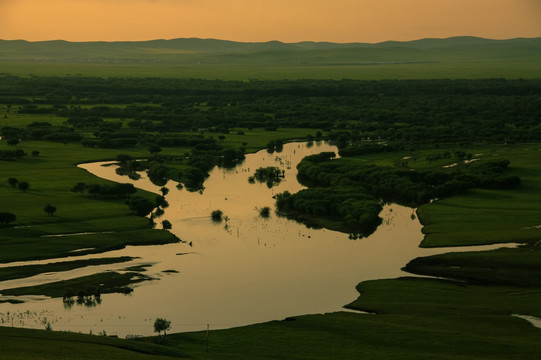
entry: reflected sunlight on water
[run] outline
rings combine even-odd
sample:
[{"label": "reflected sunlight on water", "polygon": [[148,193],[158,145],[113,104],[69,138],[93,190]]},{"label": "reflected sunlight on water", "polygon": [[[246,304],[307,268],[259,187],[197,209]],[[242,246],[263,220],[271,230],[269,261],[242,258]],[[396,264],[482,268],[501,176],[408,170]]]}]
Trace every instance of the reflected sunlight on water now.
[{"label": "reflected sunlight on water", "polygon": [[[157,280],[137,284],[132,295],[107,294],[102,296],[102,303],[96,307],[73,306],[70,310],[64,308],[61,299],[34,301],[19,305],[0,304],[0,324],[42,328],[44,316],[54,329],[97,333],[104,330],[109,334],[138,334],[151,335],[154,318],[162,317],[172,321],[172,331],[202,330],[209,324],[213,329],[230,327],[278,319],[301,314],[338,311],[358,296],[355,287],[360,281],[405,275],[400,269],[415,257],[447,252],[451,249],[419,249],[418,245],[423,237],[420,224],[413,209],[393,204],[385,206],[381,214],[384,223],[368,238],[350,240],[346,234],[324,229],[310,229],[301,224],[277,216],[272,212],[270,218],[260,218],[257,209],[268,206],[274,209],[274,195],[287,190],[293,193],[303,188],[296,180],[296,165],[304,156],[325,151],[338,151],[334,146],[322,143],[309,147],[302,143],[285,144],[283,152],[271,154],[263,151],[248,155],[244,163],[231,170],[214,168],[205,182],[203,194],[178,189],[172,180],[166,186],[171,191],[165,196],[170,205],[157,221],[170,220],[173,232],[186,243],[133,247],[107,253],[76,257],[80,259],[123,256],[139,257],[132,262],[80,269],[63,273],[43,274],[33,278],[14,280],[12,284],[0,283],[0,288],[80,276],[100,271],[124,269],[133,265],[152,264],[145,273]],[[158,193],[160,189],[143,176],[138,182],[116,175],[114,166],[103,166],[98,162],[79,166],[100,177],[114,181],[134,183],[136,187]],[[248,178],[260,166],[277,166],[285,171],[285,179],[278,185],[269,189],[266,184],[248,183]],[[210,212],[219,208],[229,220],[218,223],[211,221]]]}]

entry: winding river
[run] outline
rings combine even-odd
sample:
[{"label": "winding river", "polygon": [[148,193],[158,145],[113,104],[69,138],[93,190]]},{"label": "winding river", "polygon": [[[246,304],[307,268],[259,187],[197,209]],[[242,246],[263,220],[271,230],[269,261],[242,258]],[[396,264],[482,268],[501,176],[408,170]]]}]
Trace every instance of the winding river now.
[{"label": "winding river", "polygon": [[[74,306],[66,309],[60,299],[32,298],[22,304],[0,304],[0,325],[7,325],[42,328],[48,321],[54,330],[115,334],[119,336],[134,335],[152,335],[154,318],[163,317],[172,322],[172,331],[177,332],[205,329],[208,323],[212,329],[225,328],[284,318],[295,315],[339,311],[358,296],[355,287],[360,281],[403,276],[402,267],[412,258],[457,250],[453,249],[422,249],[417,246],[423,237],[414,209],[396,205],[386,205],[381,214],[384,223],[369,237],[356,240],[348,240],[348,234],[322,229],[310,229],[301,224],[272,214],[268,219],[260,217],[257,209],[267,206],[274,208],[273,195],[287,190],[293,193],[303,188],[296,180],[296,165],[305,156],[325,151],[336,151],[336,147],[323,143],[288,143],[281,153],[270,154],[264,150],[247,156],[245,162],[230,170],[214,167],[205,183],[203,193],[177,189],[177,183],[171,181],[165,186],[170,190],[166,197],[170,205],[159,220],[170,220],[173,233],[185,242],[167,245],[130,247],[102,254],[74,257],[80,259],[125,256],[139,257],[129,263],[95,266],[62,273],[50,273],[0,284],[0,289],[10,288],[77,277],[103,271],[122,270],[135,265],[147,265],[145,274],[156,279],[138,284],[131,295],[110,294],[102,295],[102,303],[95,307]],[[106,166],[102,163],[90,163],[79,166],[101,178],[122,182],[130,182],[139,188],[158,193],[160,189],[144,177],[137,181],[116,175],[114,166]],[[248,178],[261,166],[277,166],[285,171],[285,178],[279,185],[269,188],[264,184],[248,182]],[[210,212],[221,209],[228,220],[218,223],[211,221]],[[3,264],[7,266],[52,262],[48,261]],[[481,251],[494,247],[475,247]]]}]

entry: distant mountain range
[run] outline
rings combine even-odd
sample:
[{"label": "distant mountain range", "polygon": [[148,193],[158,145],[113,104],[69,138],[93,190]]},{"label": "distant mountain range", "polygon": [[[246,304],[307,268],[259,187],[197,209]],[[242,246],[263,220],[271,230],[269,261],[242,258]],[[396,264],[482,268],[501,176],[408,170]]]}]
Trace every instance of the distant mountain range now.
[{"label": "distant mountain range", "polygon": [[337,65],[412,63],[431,63],[451,59],[478,61],[512,60],[541,61],[541,38],[521,38],[506,40],[495,40],[472,37],[453,37],[445,39],[425,39],[404,42],[390,41],[375,44],[359,43],[304,42],[292,43],[285,43],[277,41],[263,42],[239,42],[211,39],[186,38],[129,42],[70,42],[61,40],[32,42],[21,40],[0,40],[0,61],[30,62],[151,63],[176,64],[232,64]]}]

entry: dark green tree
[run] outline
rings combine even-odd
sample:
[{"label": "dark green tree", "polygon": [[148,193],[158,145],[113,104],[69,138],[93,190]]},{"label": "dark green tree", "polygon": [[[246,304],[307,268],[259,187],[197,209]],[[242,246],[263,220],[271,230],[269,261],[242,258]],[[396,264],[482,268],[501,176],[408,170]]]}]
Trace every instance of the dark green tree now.
[{"label": "dark green tree", "polygon": [[146,198],[140,197],[132,197],[127,201],[128,207],[129,205],[130,210],[134,211],[137,215],[141,216],[145,216],[149,213],[156,207],[155,203]]},{"label": "dark green tree", "polygon": [[29,183],[25,181],[21,182],[19,182],[18,185],[18,189],[24,192],[26,192],[26,189],[27,191],[29,187]]},{"label": "dark green tree", "polygon": [[57,209],[54,205],[48,204],[44,207],[44,211],[49,215],[47,216],[53,216]]},{"label": "dark green tree", "polygon": [[158,207],[167,208],[169,205],[164,196],[158,195],[157,195],[155,199],[156,207]]},{"label": "dark green tree", "polygon": [[116,161],[120,162],[121,163],[125,163],[133,159],[132,158],[130,155],[124,154],[118,154],[116,157]]},{"label": "dark green tree", "polygon": [[211,216],[212,220],[218,222],[222,221],[223,212],[220,210],[214,210],[213,212],[212,210]]},{"label": "dark green tree", "polygon": [[6,212],[0,212],[0,225],[4,226],[7,225],[11,222],[15,221],[16,219],[16,215],[12,213]]},{"label": "dark green tree", "polygon": [[72,192],[77,192],[83,195],[86,190],[87,186],[84,182],[78,182],[77,184],[73,186],[70,190]]},{"label": "dark green tree", "polygon": [[262,207],[264,208],[260,208],[259,211],[260,216],[264,218],[268,218],[270,215],[270,207]]},{"label": "dark green tree", "polygon": [[160,335],[163,330],[164,334],[163,338],[165,339],[166,335],[166,331],[170,329],[171,327],[171,322],[165,319],[161,318],[157,318],[154,323],[154,332],[156,332]]},{"label": "dark green tree", "polygon": [[19,181],[15,178],[13,177],[9,177],[7,181],[12,187],[16,187],[16,186],[18,182]]},{"label": "dark green tree", "polygon": [[156,208],[156,209],[153,214],[153,217],[156,218],[160,217],[164,214],[164,210],[161,208]]}]

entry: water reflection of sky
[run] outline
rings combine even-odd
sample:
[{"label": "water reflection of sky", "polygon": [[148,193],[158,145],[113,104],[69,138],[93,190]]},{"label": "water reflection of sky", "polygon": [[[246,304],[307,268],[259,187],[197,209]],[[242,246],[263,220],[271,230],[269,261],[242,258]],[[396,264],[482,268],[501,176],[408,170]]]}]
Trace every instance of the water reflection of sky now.
[{"label": "water reflection of sky", "polygon": [[[160,316],[172,321],[172,331],[203,330],[208,323],[213,329],[230,327],[283,318],[295,315],[336,311],[357,297],[355,285],[364,280],[402,276],[400,268],[415,257],[448,251],[419,249],[418,245],[422,239],[421,227],[412,209],[396,205],[386,206],[382,212],[383,223],[371,237],[349,241],[348,235],[324,229],[315,230],[273,214],[267,219],[259,217],[258,208],[266,206],[274,207],[273,195],[287,190],[293,193],[303,188],[296,180],[296,165],[304,156],[325,151],[336,151],[335,147],[320,142],[310,147],[300,143],[285,144],[283,152],[270,154],[264,151],[248,155],[244,163],[233,169],[213,169],[202,193],[177,189],[174,181],[166,184],[170,191],[166,196],[169,206],[159,221],[168,219],[173,226],[172,231],[186,243],[141,247],[132,247],[104,254],[87,256],[83,258],[123,256],[139,257],[132,262],[120,265],[121,269],[133,265],[152,264],[145,273],[158,280],[138,284],[131,295],[102,295],[102,303],[95,307],[75,306],[65,310],[60,299],[34,301],[18,305],[0,304],[0,324],[44,328],[43,317],[55,329],[97,333],[104,330],[109,334],[151,334],[154,319]],[[137,182],[118,176],[113,166],[105,167],[95,163],[80,166],[105,179],[134,183],[138,187],[155,192],[160,190],[144,177]],[[248,179],[260,166],[277,166],[285,171],[285,179],[279,184],[269,189],[265,183],[249,184]],[[48,275],[51,279],[81,276],[81,274],[114,269],[111,265]],[[229,221],[211,222],[210,212],[221,209]]]}]

